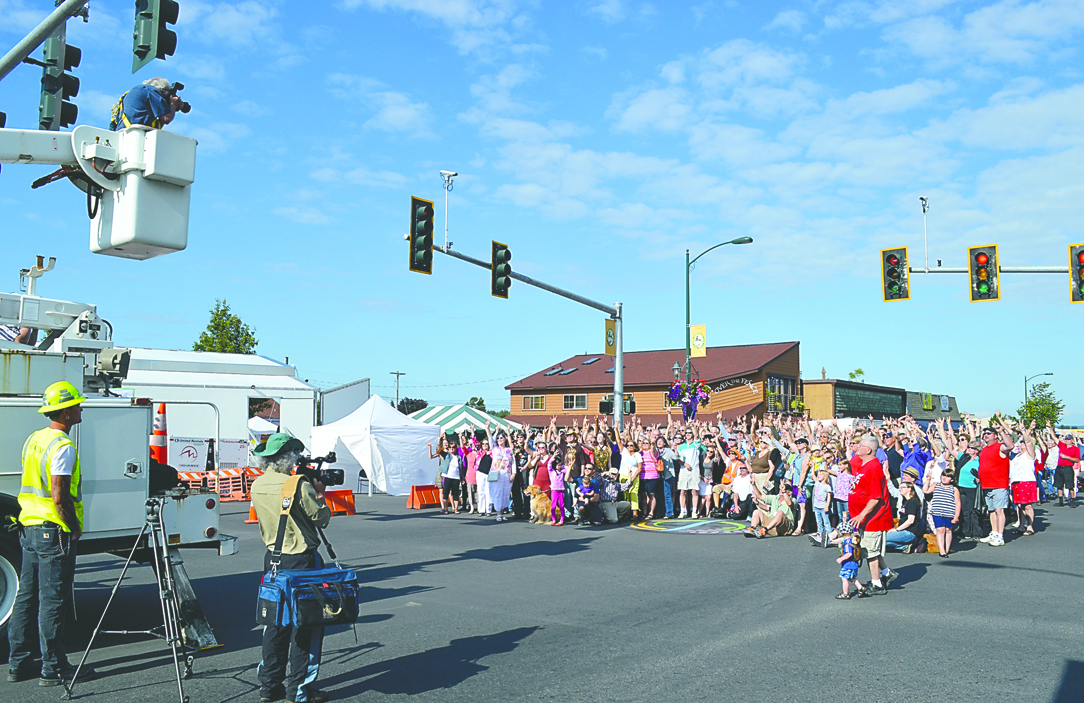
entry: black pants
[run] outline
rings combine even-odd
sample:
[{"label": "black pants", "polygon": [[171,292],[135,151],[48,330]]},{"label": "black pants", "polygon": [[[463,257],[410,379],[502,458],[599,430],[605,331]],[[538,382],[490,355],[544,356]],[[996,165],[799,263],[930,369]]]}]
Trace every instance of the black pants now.
[{"label": "black pants", "polygon": [[596,502],[589,502],[579,508],[579,517],[586,523],[601,524],[605,521],[601,510],[600,504]]},{"label": "black pants", "polygon": [[[306,687],[313,685],[318,675],[324,627],[297,628],[290,626],[272,626],[264,628],[262,648],[262,661],[258,669],[258,678],[262,697],[272,698],[283,692],[287,701],[307,701]],[[282,555],[279,568],[283,570],[317,568],[323,564],[317,552],[307,552],[302,554]],[[269,550],[265,553],[264,572],[270,571],[271,554]]]},{"label": "black pants", "polygon": [[974,507],[978,489],[973,487],[959,487],[961,504],[960,523],[960,532],[963,537],[980,538],[984,536],[981,523],[981,517]]},{"label": "black pants", "polygon": [[746,519],[750,517],[752,511],[753,501],[753,496],[751,494],[743,500],[737,500],[738,511],[737,514],[731,513],[734,509],[733,502],[727,506],[729,519]]},{"label": "black pants", "polygon": [[511,497],[514,516],[518,518],[525,519],[529,517],[529,504],[524,493],[525,484],[528,477],[528,473],[525,469],[516,472],[511,485]]}]

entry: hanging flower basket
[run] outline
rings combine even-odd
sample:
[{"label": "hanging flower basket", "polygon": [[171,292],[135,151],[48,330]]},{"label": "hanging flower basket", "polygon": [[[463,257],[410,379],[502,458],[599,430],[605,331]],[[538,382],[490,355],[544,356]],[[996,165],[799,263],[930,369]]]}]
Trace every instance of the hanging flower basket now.
[{"label": "hanging flower basket", "polygon": [[678,380],[673,382],[668,392],[667,398],[670,405],[679,405],[682,409],[683,422],[695,419],[698,406],[708,406],[711,390],[707,383],[698,379],[690,382]]}]

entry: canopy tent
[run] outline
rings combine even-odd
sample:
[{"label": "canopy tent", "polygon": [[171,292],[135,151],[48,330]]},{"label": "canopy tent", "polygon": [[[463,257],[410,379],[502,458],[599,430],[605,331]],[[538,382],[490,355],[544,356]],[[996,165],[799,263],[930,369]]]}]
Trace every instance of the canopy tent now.
[{"label": "canopy tent", "polygon": [[313,456],[322,456],[331,450],[336,452],[338,461],[334,468],[342,468],[348,477],[357,477],[362,469],[376,489],[391,495],[408,495],[412,485],[431,485],[438,468],[437,460],[429,458],[428,444],[436,446],[440,433],[439,428],[410,418],[397,411],[379,396],[373,396],[351,414],[331,424],[313,427],[311,449]]},{"label": "canopy tent", "polygon": [[279,432],[279,426],[276,424],[256,415],[249,419],[247,424],[251,442],[253,446],[265,440],[272,434]]},{"label": "canopy tent", "polygon": [[430,406],[414,412],[409,417],[431,425],[438,425],[445,432],[457,432],[463,429],[484,429],[488,421],[494,429],[501,429],[508,432],[522,428],[519,424],[493,416],[463,404],[446,406]]}]

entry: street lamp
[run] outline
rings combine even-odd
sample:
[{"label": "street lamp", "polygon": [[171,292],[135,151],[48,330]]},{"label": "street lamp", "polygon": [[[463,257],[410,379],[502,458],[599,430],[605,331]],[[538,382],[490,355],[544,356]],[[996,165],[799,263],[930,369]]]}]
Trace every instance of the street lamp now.
[{"label": "street lamp", "polygon": [[1025,377],[1024,386],[1025,391],[1024,398],[1024,402],[1026,405],[1028,395],[1027,394],[1027,385],[1029,381],[1035,378],[1046,376],[1050,376],[1055,375],[1051,372],[1040,374],[1030,377]]},{"label": "street lamp", "polygon": [[686,332],[685,339],[686,343],[685,372],[685,378],[686,382],[691,382],[691,369],[690,365],[691,349],[691,313],[690,290],[690,275],[691,265],[705,254],[719,247],[729,244],[749,244],[753,242],[752,237],[741,237],[715,245],[702,252],[690,261],[690,251],[686,249]]},{"label": "street lamp", "polygon": [[680,377],[681,368],[677,362],[675,362],[672,368],[674,379],[678,380]]}]

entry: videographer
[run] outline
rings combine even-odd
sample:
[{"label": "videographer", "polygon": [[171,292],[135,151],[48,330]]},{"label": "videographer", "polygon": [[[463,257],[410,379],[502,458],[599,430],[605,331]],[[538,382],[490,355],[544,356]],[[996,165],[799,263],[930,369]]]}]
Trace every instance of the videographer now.
[{"label": "videographer", "polygon": [[[327,694],[315,688],[314,683],[318,675],[324,627],[266,626],[263,633],[262,660],[258,670],[262,701],[287,700],[293,702],[309,701],[320,703],[328,700]],[[268,549],[264,557],[264,572],[269,572],[280,519],[283,487],[304,449],[303,442],[284,433],[275,433],[252,451],[264,474],[254,481],[251,488],[251,499],[257,515],[262,538]],[[317,551],[320,544],[317,527],[326,528],[332,514],[324,501],[324,483],[304,477],[299,484],[299,497],[287,521],[279,569],[318,569],[323,563]]]},{"label": "videographer", "polygon": [[191,108],[190,104],[182,100],[176,93],[185,87],[181,82],[171,83],[163,77],[152,78],[124,93],[113,107],[110,125],[110,130],[117,131],[136,124],[156,128],[161,128],[171,123],[177,112],[188,113]]}]

